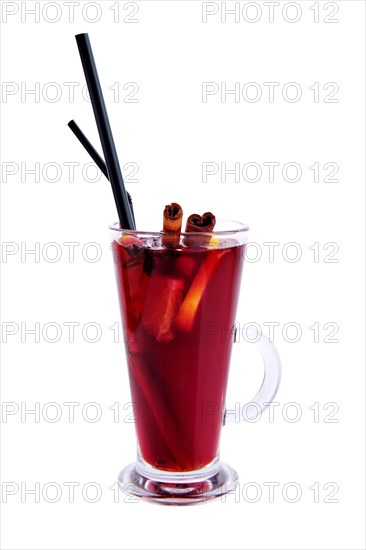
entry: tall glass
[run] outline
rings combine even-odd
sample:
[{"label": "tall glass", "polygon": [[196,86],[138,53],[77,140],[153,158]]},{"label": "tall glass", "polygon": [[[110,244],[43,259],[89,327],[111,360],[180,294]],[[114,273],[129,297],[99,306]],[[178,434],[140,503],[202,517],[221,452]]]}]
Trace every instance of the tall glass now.
[{"label": "tall glass", "polygon": [[[235,319],[248,232],[247,226],[237,222],[218,221],[214,233],[182,233],[178,246],[170,246],[169,235],[162,244],[162,232],[120,230],[118,224],[111,227],[115,267],[122,320],[132,399],[134,406],[138,446],[136,462],[124,468],[119,477],[120,489],[146,500],[167,504],[192,504],[219,497],[235,488],[237,474],[233,469],[219,460],[219,442],[222,425],[230,419],[225,404],[231,350],[235,335]],[[265,375],[261,388],[253,401],[256,408],[263,409],[274,398],[280,380],[280,364],[275,348],[263,336],[259,342],[264,361]]]}]

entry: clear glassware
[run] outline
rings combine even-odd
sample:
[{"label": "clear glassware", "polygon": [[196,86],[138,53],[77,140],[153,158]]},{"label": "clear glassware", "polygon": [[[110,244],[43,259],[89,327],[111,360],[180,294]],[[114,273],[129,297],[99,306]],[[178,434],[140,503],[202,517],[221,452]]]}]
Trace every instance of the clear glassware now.
[{"label": "clear glassware", "polygon": [[[219,459],[219,443],[222,425],[236,418],[226,410],[225,400],[231,350],[235,335],[235,318],[249,227],[238,222],[217,221],[214,233],[181,233],[179,244],[175,247],[163,246],[161,232],[121,230],[117,224],[110,227],[130,383],[138,445],[137,460],[122,470],[119,476],[120,490],[145,500],[165,504],[185,505],[203,502],[220,497],[234,489],[238,478],[234,469]],[[274,399],[280,380],[280,361],[275,348],[263,334],[258,342],[264,365],[264,378],[260,389],[251,402],[256,406],[241,405],[240,420],[250,419],[264,409]]]}]

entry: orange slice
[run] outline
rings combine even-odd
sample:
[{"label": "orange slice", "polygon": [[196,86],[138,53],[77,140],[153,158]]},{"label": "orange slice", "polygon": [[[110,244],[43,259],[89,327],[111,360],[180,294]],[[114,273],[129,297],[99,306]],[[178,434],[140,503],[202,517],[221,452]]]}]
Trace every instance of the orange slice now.
[{"label": "orange slice", "polygon": [[175,322],[176,328],[185,332],[189,332],[192,328],[197,311],[208,282],[213,273],[215,268],[222,257],[228,250],[223,250],[218,253],[212,254],[208,254],[207,258],[199,269],[187,294],[178,312]]},{"label": "orange slice", "polygon": [[126,247],[137,244],[139,245],[143,245],[143,242],[139,239],[131,235],[124,235],[120,237],[119,236],[118,243]]}]

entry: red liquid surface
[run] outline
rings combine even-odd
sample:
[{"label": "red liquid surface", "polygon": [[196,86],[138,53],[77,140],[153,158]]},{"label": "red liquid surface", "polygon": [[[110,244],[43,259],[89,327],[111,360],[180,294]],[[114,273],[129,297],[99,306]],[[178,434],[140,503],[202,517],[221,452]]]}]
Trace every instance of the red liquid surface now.
[{"label": "red liquid surface", "polygon": [[196,470],[210,463],[217,454],[223,418],[234,323],[245,247],[234,243],[230,248],[185,248],[178,250],[148,248],[139,243],[126,246],[114,241],[114,254],[132,397],[135,408],[136,432],[141,453],[145,461],[155,468],[178,472]]}]

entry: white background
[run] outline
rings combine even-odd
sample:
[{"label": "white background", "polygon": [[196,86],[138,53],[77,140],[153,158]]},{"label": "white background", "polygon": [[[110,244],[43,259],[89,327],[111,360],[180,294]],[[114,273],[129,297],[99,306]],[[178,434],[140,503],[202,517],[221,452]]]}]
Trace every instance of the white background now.
[{"label": "white background", "polygon": [[[138,1],[137,23],[122,22],[135,8],[119,2],[119,21],[114,22],[117,2],[74,2],[75,21],[69,22],[69,7],[63,2],[2,2],[2,140],[3,341],[2,392],[3,406],[2,427],[2,549],[242,548],[261,549],[364,549],[364,475],[363,257],[364,253],[364,1],[279,3],[271,23],[266,2],[240,2],[240,22],[232,15],[222,22],[221,2],[206,8],[198,1]],[[160,507],[119,497],[116,504],[113,489],[119,470],[135,458],[134,424],[128,422],[130,397],[122,342],[115,343],[111,326],[119,320],[107,225],[117,219],[110,188],[103,178],[93,184],[94,169],[83,170],[90,160],[65,124],[73,117],[100,150],[92,109],[80,91],[85,84],[74,35],[89,31],[122,164],[138,164],[137,182],[126,184],[133,196],[137,221],[150,212],[158,215],[167,202],[179,201],[186,212],[213,210],[217,216],[241,220],[251,226],[252,258],[245,267],[237,322],[257,322],[268,336],[268,322],[278,322],[274,340],[282,359],[283,376],[272,423],[268,412],[256,423],[231,424],[222,431],[221,457],[239,471],[239,493],[221,501],[190,508]],[[229,402],[250,400],[261,381],[260,362],[252,345],[239,342],[233,354]],[[262,178],[255,182],[229,176],[221,183],[219,173],[202,182],[203,162],[262,166]],[[202,101],[203,82],[226,83],[227,88],[255,82],[263,96],[256,102],[217,93]],[[285,181],[280,170],[291,161],[303,170],[298,182]],[[102,335],[97,343],[87,342],[82,331],[87,323],[98,324]],[[337,182],[324,182],[326,162],[338,164]],[[135,104],[122,101],[132,89],[122,90],[125,83],[138,84]],[[103,415],[97,423],[89,421],[96,410],[84,405],[96,401]],[[264,162],[281,163],[271,183]],[[334,87],[323,89],[328,83],[337,83],[336,102],[323,102]],[[294,81],[303,93],[297,102],[290,101],[296,88],[283,88]],[[74,422],[69,422],[67,402],[77,402]],[[66,322],[76,322],[74,343],[70,343]],[[58,411],[44,405],[56,402],[62,415],[58,422],[49,421]],[[278,82],[272,102],[264,82]],[[40,406],[40,419],[20,411]],[[70,502],[67,482],[76,482],[74,502]],[[308,168],[319,162],[320,182],[314,181],[314,171]],[[109,87],[119,81],[120,95],[117,101]],[[34,328],[39,322],[40,340],[24,330]],[[278,483],[271,503],[267,482]],[[25,490],[40,487],[40,502]],[[71,182],[68,167],[70,162],[79,163]],[[40,178],[25,172],[39,163]],[[74,262],[69,258],[69,242],[76,243]],[[276,243],[273,262],[265,243]],[[325,342],[337,324],[336,342]],[[39,23],[26,9],[40,9]],[[218,10],[202,22],[203,9]],[[74,99],[65,83],[77,83]],[[120,403],[119,417],[114,421],[113,403]],[[93,488],[100,488],[100,499],[93,503]],[[315,341],[314,323],[319,323],[319,342]],[[319,99],[310,87],[319,82]],[[39,96],[24,93],[39,86]],[[297,249],[302,254],[297,261],[290,261]],[[315,487],[319,487],[319,502],[315,502]],[[95,338],[92,325],[86,338]],[[24,252],[39,248],[35,256]],[[313,21],[319,8],[319,22]]]}]

